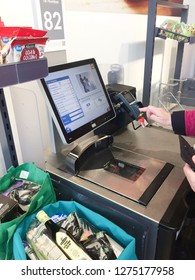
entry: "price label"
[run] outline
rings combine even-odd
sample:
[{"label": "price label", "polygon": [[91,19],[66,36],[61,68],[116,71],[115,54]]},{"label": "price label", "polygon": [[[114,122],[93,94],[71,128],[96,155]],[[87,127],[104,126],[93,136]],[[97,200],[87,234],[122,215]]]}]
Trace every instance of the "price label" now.
[{"label": "price label", "polygon": [[55,40],[64,39],[64,26],[63,17],[62,4],[61,0],[52,0],[54,1],[46,0],[40,0],[40,4],[42,23],[43,29],[47,30],[48,32],[47,34],[51,40]]}]

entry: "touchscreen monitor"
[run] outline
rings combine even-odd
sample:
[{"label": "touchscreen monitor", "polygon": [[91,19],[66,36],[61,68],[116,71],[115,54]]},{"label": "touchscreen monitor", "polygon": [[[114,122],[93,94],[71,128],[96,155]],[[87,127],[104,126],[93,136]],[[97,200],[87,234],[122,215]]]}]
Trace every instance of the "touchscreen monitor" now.
[{"label": "touchscreen monitor", "polygon": [[106,123],[115,117],[115,111],[105,86],[96,62],[94,58],[91,58],[80,61],[72,62],[60,65],[49,67],[48,76],[41,79],[41,81],[47,101],[48,106],[60,136],[64,144],[69,144]]}]

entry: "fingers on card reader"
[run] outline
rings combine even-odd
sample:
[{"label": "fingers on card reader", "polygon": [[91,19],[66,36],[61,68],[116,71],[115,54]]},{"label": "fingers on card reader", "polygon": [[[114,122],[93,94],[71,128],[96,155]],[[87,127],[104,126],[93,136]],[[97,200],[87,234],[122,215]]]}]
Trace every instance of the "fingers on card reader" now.
[{"label": "fingers on card reader", "polygon": [[146,114],[142,112],[140,112],[139,108],[138,103],[135,98],[130,92],[128,92],[124,91],[117,94],[117,98],[120,102],[122,106],[126,111],[127,112],[129,113],[131,117],[137,121],[144,127],[148,125],[148,123],[146,119]]}]

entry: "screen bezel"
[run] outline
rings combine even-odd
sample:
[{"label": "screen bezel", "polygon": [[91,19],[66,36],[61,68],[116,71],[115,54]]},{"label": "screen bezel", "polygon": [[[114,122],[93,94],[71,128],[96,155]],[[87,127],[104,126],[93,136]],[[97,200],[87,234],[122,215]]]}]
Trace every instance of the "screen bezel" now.
[{"label": "screen bezel", "polygon": [[53,119],[62,141],[65,144],[70,144],[75,141],[79,139],[83,136],[93,131],[111,120],[116,117],[116,113],[113,104],[107,91],[101,75],[97,64],[95,59],[94,58],[90,58],[88,59],[82,60],[74,62],[71,62],[59,65],[51,66],[48,69],[48,75],[51,73],[61,71],[80,66],[86,65],[93,64],[95,68],[102,88],[107,100],[110,107],[110,111],[81,126],[73,131],[69,133],[67,133],[59,115],[58,111],[52,98],[46,82],[44,77],[40,79],[40,80],[44,90],[49,111],[50,112]]}]

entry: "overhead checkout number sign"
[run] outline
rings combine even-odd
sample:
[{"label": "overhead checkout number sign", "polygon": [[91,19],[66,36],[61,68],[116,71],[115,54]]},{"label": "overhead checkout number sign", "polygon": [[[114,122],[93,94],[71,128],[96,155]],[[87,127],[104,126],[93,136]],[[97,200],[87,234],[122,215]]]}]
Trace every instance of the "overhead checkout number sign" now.
[{"label": "overhead checkout number sign", "polygon": [[35,28],[47,30],[47,35],[45,36],[49,37],[49,42],[48,40],[46,51],[50,51],[61,50],[65,49],[65,34],[64,30],[63,9],[62,0],[42,0],[36,1],[32,0],[33,12],[34,10],[34,16]]}]

